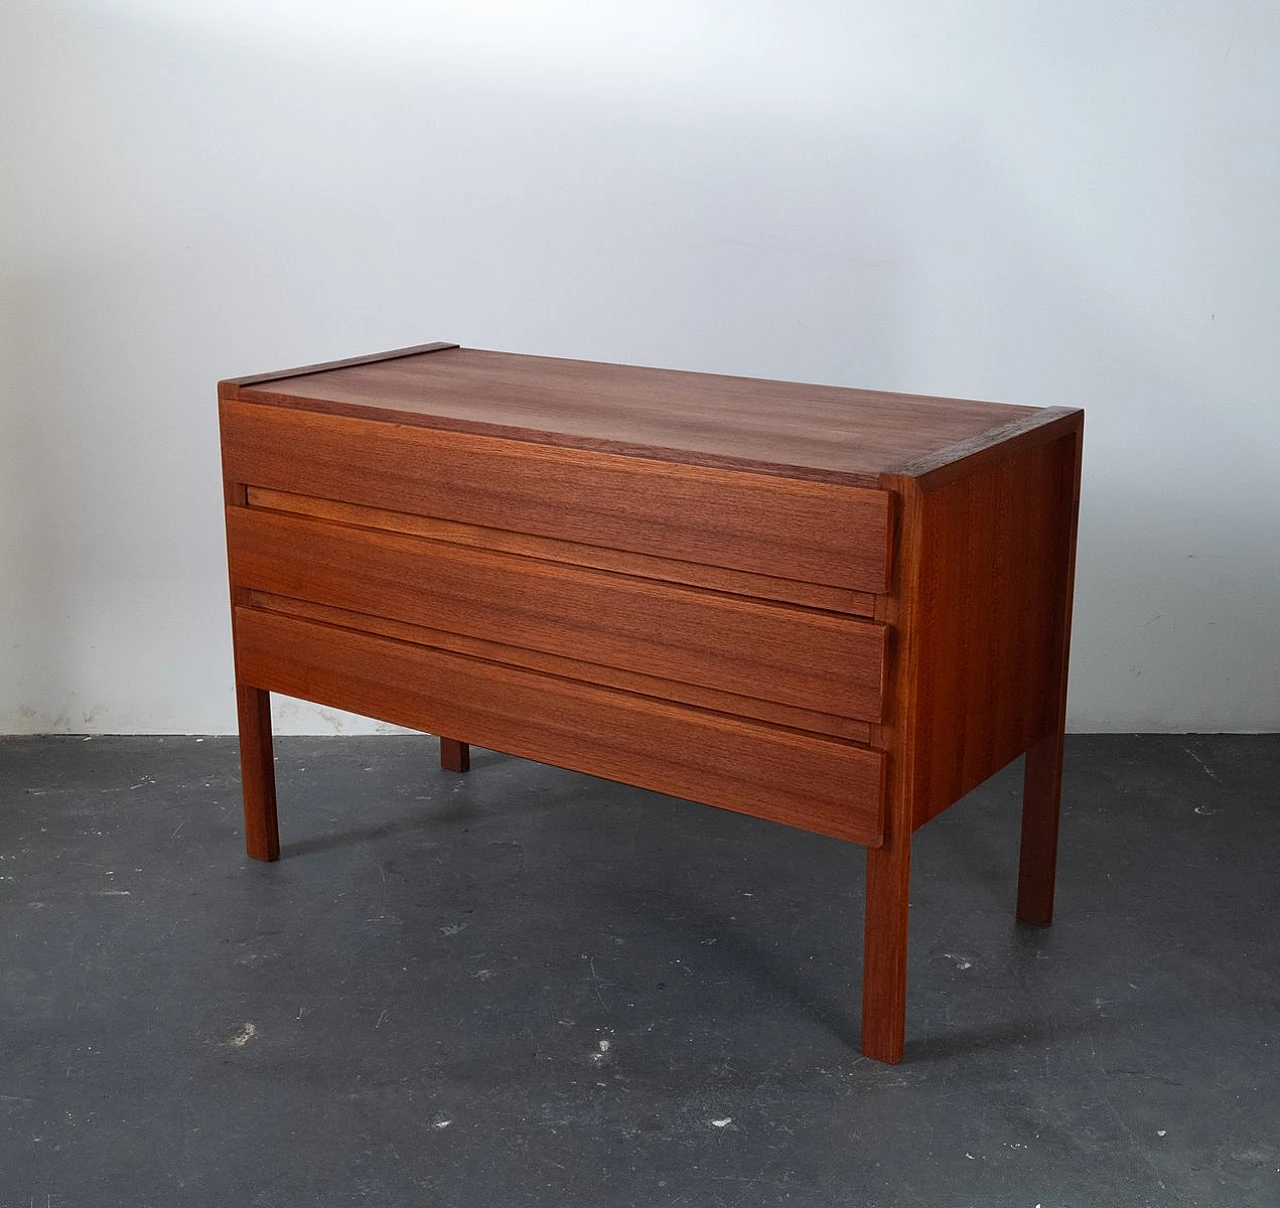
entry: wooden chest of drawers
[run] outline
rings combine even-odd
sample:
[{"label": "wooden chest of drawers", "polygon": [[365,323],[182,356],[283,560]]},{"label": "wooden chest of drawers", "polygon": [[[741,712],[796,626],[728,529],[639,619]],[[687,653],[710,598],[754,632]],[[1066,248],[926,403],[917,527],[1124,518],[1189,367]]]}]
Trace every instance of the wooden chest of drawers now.
[{"label": "wooden chest of drawers", "polygon": [[468,742],[854,841],[868,848],[862,1051],[893,1062],[903,1053],[911,832],[1023,752],[1027,753],[1018,918],[1045,925],[1052,907],[1082,414],[428,346],[219,384],[235,656],[248,853],[264,860],[279,856],[268,693],[274,690],[441,735],[444,766],[466,771]]}]

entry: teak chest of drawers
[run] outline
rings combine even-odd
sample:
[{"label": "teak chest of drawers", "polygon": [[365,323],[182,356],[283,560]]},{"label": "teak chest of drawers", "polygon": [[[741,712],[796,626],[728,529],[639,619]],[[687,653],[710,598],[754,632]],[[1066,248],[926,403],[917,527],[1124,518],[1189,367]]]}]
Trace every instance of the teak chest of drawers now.
[{"label": "teak chest of drawers", "polygon": [[443,765],[466,771],[468,742],[857,842],[867,848],[862,1050],[870,1057],[896,1062],[903,1051],[911,833],[1024,751],[1026,756],[1017,918],[1047,925],[1052,909],[1083,412],[1027,408],[502,354],[440,344],[220,383],[219,396],[247,849],[260,860],[279,856],[268,692],[276,691],[441,735]]}]

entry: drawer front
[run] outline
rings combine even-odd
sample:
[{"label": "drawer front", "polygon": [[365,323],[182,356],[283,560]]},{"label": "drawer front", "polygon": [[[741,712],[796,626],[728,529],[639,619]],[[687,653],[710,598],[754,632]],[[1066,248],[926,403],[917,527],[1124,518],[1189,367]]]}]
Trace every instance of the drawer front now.
[{"label": "drawer front", "polygon": [[552,675],[559,678],[598,685],[731,716],[753,719],[792,729],[869,744],[878,728],[874,723],[830,715],[714,689],[492,641],[443,631],[251,589],[241,594],[240,604],[271,613],[319,622]]},{"label": "drawer front", "polygon": [[256,404],[221,403],[224,472],[229,481],[376,508],[860,592],[886,591],[889,571],[890,498],[884,491],[610,454]]},{"label": "drawer front", "polygon": [[458,734],[487,747],[873,846],[883,841],[884,755],[847,742],[804,734],[373,635],[247,608],[236,608],[237,666],[242,682],[436,733]]},{"label": "drawer front", "polygon": [[872,621],[532,558],[250,507],[230,507],[227,518],[231,573],[238,587],[576,660],[588,675],[592,664],[768,701],[839,718],[880,721],[887,653],[887,629]]}]

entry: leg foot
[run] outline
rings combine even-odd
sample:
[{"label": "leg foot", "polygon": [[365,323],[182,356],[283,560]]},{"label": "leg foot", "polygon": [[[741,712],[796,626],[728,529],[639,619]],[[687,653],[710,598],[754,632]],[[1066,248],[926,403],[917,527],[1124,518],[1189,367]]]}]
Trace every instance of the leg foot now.
[{"label": "leg foot", "polygon": [[1017,906],[1018,922],[1047,927],[1053,915],[1062,774],[1063,734],[1059,731],[1047,736],[1029,750],[1025,756],[1024,790]]},{"label": "leg foot", "polygon": [[269,861],[278,860],[280,852],[279,842],[269,692],[237,684],[237,696],[240,756],[244,806],[246,851],[252,858]]},{"label": "leg foot", "polygon": [[464,773],[469,771],[470,762],[469,751],[469,744],[455,739],[440,737],[440,750],[441,768],[457,773]]},{"label": "leg foot", "polygon": [[867,862],[861,1051],[866,1057],[895,1064],[902,1059],[905,1038],[906,982],[910,863],[910,836],[906,835],[895,842],[890,838],[882,848],[867,850]]}]

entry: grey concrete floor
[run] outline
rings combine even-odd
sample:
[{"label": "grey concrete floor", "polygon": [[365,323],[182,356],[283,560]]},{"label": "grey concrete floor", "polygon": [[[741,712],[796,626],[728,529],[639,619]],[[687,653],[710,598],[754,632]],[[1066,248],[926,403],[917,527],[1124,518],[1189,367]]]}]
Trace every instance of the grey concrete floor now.
[{"label": "grey concrete floor", "polygon": [[440,772],[431,738],[288,739],[277,742],[284,859],[268,867],[243,857],[234,741],[224,738],[0,739],[0,1204],[5,1208],[244,1205],[926,1205],[931,1206],[1280,1205],[1280,737],[1075,737],[1069,741],[1057,923],[1045,931],[1018,928],[1012,920],[1020,778],[1015,764],[916,836],[907,1060],[891,1068],[858,1057],[862,850],[836,841],[481,751],[465,778]]}]

